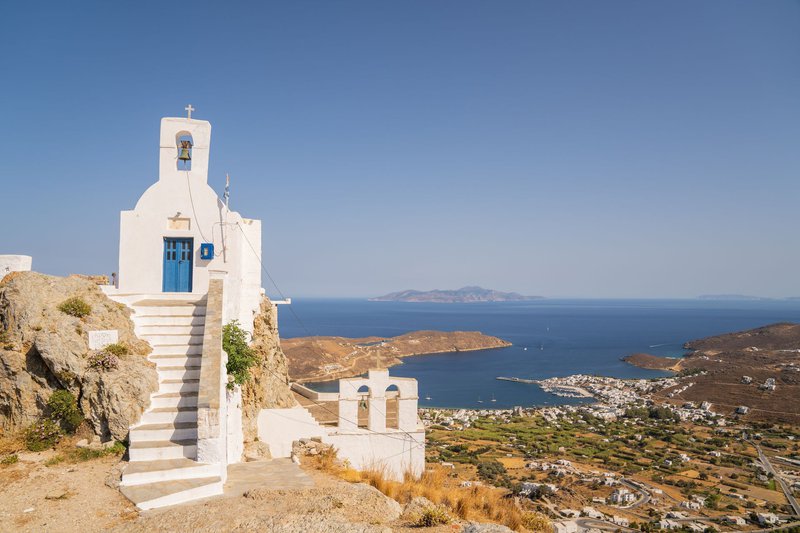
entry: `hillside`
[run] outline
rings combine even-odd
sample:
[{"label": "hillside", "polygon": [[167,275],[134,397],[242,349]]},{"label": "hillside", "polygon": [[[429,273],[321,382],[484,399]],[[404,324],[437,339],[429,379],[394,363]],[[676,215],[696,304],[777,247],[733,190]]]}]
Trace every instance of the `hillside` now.
[{"label": "hillside", "polygon": [[468,286],[455,290],[441,290],[437,289],[429,291],[408,290],[392,293],[379,297],[371,298],[370,301],[418,302],[449,303],[496,302],[523,301],[541,299],[541,296],[526,296],[513,292],[504,292],[473,286]]},{"label": "hillside", "polygon": [[[694,375],[684,378],[679,386],[658,393],[664,398],[674,402],[711,402],[716,412],[732,415],[738,406],[749,407],[748,419],[785,423],[800,423],[800,413],[796,407],[800,404],[800,324],[778,323],[754,329],[714,336],[688,342],[683,346],[691,352],[679,360],[648,355],[644,358],[641,354],[625,357],[626,361],[639,367],[668,369]],[[764,385],[769,378],[775,379],[774,391]]]},{"label": "hillside", "polygon": [[417,331],[391,338],[379,337],[354,338],[334,337],[306,337],[283,339],[281,344],[288,361],[290,378],[299,381],[328,380],[358,375],[377,365],[380,359],[380,365],[388,367],[401,364],[401,358],[415,355],[437,353],[471,351],[512,346],[506,341],[474,331],[470,332]]}]

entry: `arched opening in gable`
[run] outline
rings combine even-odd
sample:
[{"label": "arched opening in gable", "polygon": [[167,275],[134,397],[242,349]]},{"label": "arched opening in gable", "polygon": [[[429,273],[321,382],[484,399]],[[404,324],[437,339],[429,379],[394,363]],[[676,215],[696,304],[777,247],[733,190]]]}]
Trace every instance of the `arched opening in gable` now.
[{"label": "arched opening in gable", "polygon": [[192,167],[192,153],[194,144],[193,139],[190,133],[183,131],[176,134],[176,140],[177,154],[176,158],[177,162],[177,170],[190,171]]},{"label": "arched opening in gable", "polygon": [[399,399],[400,393],[397,385],[390,385],[386,390],[385,394],[386,400],[386,427],[388,428],[399,429]]},{"label": "arched opening in gable", "polygon": [[363,384],[357,391],[359,396],[358,407],[358,427],[363,428],[367,428],[369,423],[370,401],[370,388]]}]

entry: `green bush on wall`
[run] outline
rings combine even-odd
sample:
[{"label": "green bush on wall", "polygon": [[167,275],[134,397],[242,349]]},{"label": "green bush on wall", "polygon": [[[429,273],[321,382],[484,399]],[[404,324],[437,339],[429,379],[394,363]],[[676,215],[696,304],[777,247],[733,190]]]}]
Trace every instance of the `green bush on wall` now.
[{"label": "green bush on wall", "polygon": [[24,438],[27,450],[38,452],[54,447],[62,435],[60,428],[57,424],[48,418],[43,418],[30,425],[25,432]]},{"label": "green bush on wall", "polygon": [[248,333],[240,327],[238,320],[234,320],[223,327],[223,348],[228,355],[227,370],[228,375],[233,376],[233,382],[228,384],[229,388],[232,388],[234,383],[241,385],[250,379],[250,374],[249,369],[257,363],[257,358],[254,352],[248,345]]},{"label": "green bush on wall", "polygon": [[73,433],[83,421],[83,417],[81,412],[77,405],[77,401],[73,394],[66,390],[61,389],[53,392],[47,402],[47,405],[51,411],[50,418],[55,422],[59,423],[64,430],[69,433]]},{"label": "green bush on wall", "polygon": [[90,314],[91,312],[91,306],[79,297],[72,297],[62,302],[57,308],[64,313],[76,317],[81,318]]}]

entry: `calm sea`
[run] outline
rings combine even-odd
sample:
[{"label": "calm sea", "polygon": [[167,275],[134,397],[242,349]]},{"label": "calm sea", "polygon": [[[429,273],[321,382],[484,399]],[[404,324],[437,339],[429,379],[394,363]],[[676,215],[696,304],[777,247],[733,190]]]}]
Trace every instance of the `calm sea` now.
[{"label": "calm sea", "polygon": [[[535,385],[497,381],[497,375],[537,379],[581,373],[626,378],[655,377],[665,373],[640,369],[620,361],[621,357],[638,351],[667,356],[681,356],[683,342],[708,336],[752,328],[782,321],[800,322],[800,301],[616,300],[544,300],[528,302],[455,304],[372,302],[361,300],[331,300],[293,299],[292,306],[302,325],[286,307],[280,307],[280,333],[283,338],[309,335],[332,335],[348,337],[393,336],[420,329],[455,330],[475,330],[513,342],[513,347],[473,352],[417,356],[404,359],[404,364],[390,368],[393,375],[417,378],[420,389],[420,406],[486,408],[577,403],[581,400],[555,397],[542,391]],[[314,387],[321,390],[336,390],[332,382]]]}]

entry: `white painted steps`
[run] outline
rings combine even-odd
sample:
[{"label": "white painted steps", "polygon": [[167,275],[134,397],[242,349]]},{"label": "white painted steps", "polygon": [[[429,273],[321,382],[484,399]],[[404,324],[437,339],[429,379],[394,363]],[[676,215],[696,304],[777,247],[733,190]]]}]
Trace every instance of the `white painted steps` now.
[{"label": "white painted steps", "polygon": [[119,300],[133,308],[132,318],[137,336],[149,342],[153,349],[149,358],[156,366],[159,383],[159,391],[152,395],[150,405],[138,424],[129,429],[129,462],[123,473],[120,490],[141,509],[151,509],[185,502],[222,493],[222,483],[218,465],[197,463],[197,407],[206,306],[205,299],[193,294],[126,295]]},{"label": "white painted steps", "polygon": [[196,439],[181,441],[146,441],[131,443],[128,451],[131,464],[141,461],[154,461],[167,459],[190,458],[195,458],[197,452]]},{"label": "white painted steps", "polygon": [[160,391],[167,393],[181,393],[198,392],[199,388],[199,379],[168,379],[160,382]]},{"label": "white painted steps", "polygon": [[186,458],[155,460],[140,462],[133,462],[126,467],[125,474],[129,482],[129,486],[142,485],[170,480],[204,478],[213,477],[218,473],[218,469],[215,465],[203,464]]},{"label": "white painted steps", "polygon": [[150,441],[165,440],[163,441],[197,439],[197,422],[178,422],[170,421],[172,422],[153,424],[141,424],[132,429],[129,436],[130,442]]},{"label": "white painted steps", "polygon": [[187,502],[223,493],[223,480],[217,476],[192,479],[174,479],[146,484],[120,487],[121,492],[130,500],[136,503],[137,507],[143,510],[153,509]]},{"label": "white painted steps", "polygon": [[162,424],[174,422],[192,422],[196,423],[197,419],[197,409],[193,407],[168,407],[164,408],[157,408],[151,409],[143,415],[140,423],[144,425],[157,424]]},{"label": "white painted steps", "polygon": [[[197,407],[198,393],[195,391],[192,392],[172,392],[160,394],[153,396],[151,400],[151,409],[165,407]],[[134,427],[131,431],[135,429]]]}]

